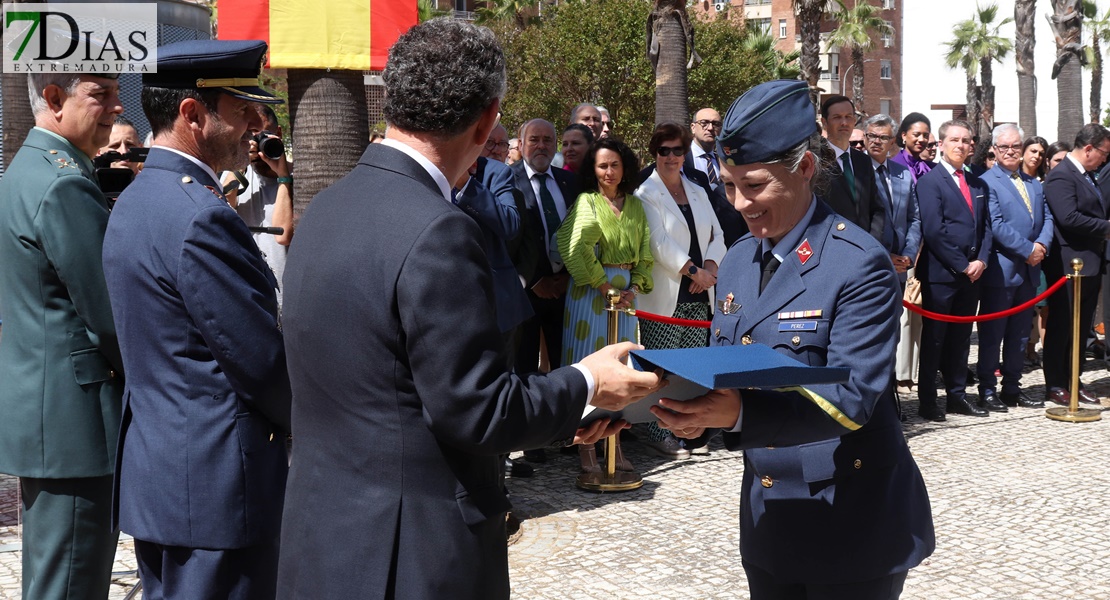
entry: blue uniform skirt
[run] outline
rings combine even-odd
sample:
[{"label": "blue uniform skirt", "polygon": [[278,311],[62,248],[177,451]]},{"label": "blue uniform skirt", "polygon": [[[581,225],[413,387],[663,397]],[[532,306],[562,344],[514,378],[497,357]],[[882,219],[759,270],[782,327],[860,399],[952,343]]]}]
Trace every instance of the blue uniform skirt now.
[{"label": "blue uniform skirt", "polygon": [[[569,365],[600,349],[609,343],[607,336],[609,312],[605,310],[605,297],[595,289],[587,285],[577,285],[572,278],[569,285],[565,307],[563,337],[563,365]],[[602,266],[610,284],[620,290],[626,290],[631,286],[630,271],[619,267]],[[637,318],[622,312],[619,316],[619,341],[636,341]]]}]

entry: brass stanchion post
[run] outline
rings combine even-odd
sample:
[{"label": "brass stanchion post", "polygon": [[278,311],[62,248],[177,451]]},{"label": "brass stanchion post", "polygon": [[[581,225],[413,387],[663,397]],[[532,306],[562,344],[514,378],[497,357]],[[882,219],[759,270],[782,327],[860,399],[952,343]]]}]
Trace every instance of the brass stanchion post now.
[{"label": "brass stanchion post", "polygon": [[1046,409],[1046,417],[1054,420],[1070,422],[1093,422],[1101,419],[1101,411],[1093,409],[1082,408],[1078,406],[1080,387],[1079,377],[1080,369],[1080,360],[1085,333],[1081,329],[1080,324],[1081,302],[1081,288],[1083,261],[1076,257],[1071,263],[1073,270],[1072,280],[1073,302],[1072,345],[1070,391],[1070,402],[1068,407],[1054,407]]},{"label": "brass stanchion post", "polygon": [[[643,479],[637,472],[616,471],[617,437],[619,433],[606,439],[606,467],[603,473],[583,473],[576,479],[576,485],[580,488],[591,491],[608,492],[630,491],[643,486]],[[620,293],[616,290],[611,288],[607,294],[606,301],[608,316],[607,342],[612,345],[619,340],[619,318],[621,311],[615,307],[620,299]]]}]

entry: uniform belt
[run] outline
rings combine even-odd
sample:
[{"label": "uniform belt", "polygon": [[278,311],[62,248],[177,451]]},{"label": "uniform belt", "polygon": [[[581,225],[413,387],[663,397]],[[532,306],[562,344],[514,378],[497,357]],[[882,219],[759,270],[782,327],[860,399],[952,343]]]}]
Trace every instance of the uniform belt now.
[{"label": "uniform belt", "polygon": [[622,263],[618,264],[603,264],[602,267],[610,267],[623,269],[630,270],[634,267],[634,263]]}]

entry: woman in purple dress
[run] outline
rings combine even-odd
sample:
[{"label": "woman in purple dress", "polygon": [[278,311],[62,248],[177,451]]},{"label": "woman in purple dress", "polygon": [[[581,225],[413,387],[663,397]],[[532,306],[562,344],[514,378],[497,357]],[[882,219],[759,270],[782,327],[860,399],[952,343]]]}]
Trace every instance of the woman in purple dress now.
[{"label": "woman in purple dress", "polygon": [[921,113],[913,112],[904,118],[899,128],[896,141],[903,149],[890,159],[909,168],[913,183],[916,183],[917,179],[933,168],[936,164],[922,155],[927,152],[931,129],[931,124],[928,118]]}]

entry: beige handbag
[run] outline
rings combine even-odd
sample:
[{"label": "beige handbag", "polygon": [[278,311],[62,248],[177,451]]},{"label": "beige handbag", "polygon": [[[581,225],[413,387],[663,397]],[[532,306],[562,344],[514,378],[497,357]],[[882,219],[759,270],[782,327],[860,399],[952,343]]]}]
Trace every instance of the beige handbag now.
[{"label": "beige handbag", "polygon": [[921,283],[917,278],[912,276],[908,278],[904,293],[904,300],[907,302],[916,306],[921,306],[922,300]]}]

